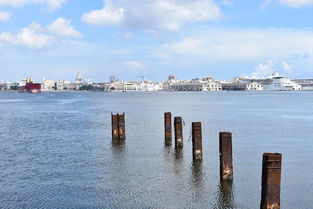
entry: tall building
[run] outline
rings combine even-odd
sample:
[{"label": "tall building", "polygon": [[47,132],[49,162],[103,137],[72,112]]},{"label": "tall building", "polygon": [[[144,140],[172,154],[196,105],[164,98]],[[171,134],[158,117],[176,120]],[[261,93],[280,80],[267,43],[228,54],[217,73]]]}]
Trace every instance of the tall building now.
[{"label": "tall building", "polygon": [[116,76],[111,76],[109,77],[110,83],[111,83],[115,82],[119,80]]},{"label": "tall building", "polygon": [[81,74],[79,71],[76,75],[76,83],[79,84],[83,83],[83,79]]}]

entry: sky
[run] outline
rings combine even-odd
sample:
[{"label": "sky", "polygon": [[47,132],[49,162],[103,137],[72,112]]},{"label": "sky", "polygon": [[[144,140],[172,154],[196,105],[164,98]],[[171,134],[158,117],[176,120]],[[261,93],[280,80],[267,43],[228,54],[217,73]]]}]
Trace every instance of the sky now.
[{"label": "sky", "polygon": [[115,76],[122,80],[141,80],[143,76],[149,80],[161,81],[166,80],[168,75],[175,75],[179,79],[201,78],[209,75],[220,80],[229,80],[237,76],[245,76],[253,78],[266,78],[274,71],[291,78],[313,78],[313,0],[257,0],[253,1],[239,0],[103,0],[0,0],[0,81],[19,81],[24,77],[33,76],[36,81],[44,79],[73,81],[77,72],[81,73],[84,78],[91,78],[94,82],[108,81],[110,76]]}]

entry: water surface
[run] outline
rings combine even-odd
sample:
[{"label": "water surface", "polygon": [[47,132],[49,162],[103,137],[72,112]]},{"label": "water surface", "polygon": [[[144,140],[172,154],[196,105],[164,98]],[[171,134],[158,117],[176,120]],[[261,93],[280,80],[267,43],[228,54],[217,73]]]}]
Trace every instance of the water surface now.
[{"label": "water surface", "polygon": [[[313,136],[313,92],[203,92],[185,93],[157,92],[101,93],[50,93],[34,94],[0,93],[0,208],[121,208],[179,208],[246,209],[259,208],[260,196],[262,153],[267,152],[279,152],[283,154],[281,204],[283,209],[310,209],[313,204]],[[218,134],[221,130],[233,132],[234,182],[225,182],[221,184],[219,178]],[[163,112],[171,111],[173,116],[182,116],[185,122],[184,131],[184,150],[175,150],[173,146],[164,146]],[[202,121],[203,143],[203,162],[199,164],[192,164],[191,143],[191,122]],[[111,112],[125,112],[127,137],[125,143],[111,142]]]}]

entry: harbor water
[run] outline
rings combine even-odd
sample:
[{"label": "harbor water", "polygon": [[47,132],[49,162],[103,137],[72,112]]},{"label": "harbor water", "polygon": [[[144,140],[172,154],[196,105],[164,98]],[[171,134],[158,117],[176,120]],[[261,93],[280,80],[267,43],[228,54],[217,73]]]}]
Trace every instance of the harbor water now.
[{"label": "harbor water", "polygon": [[[21,93],[0,93],[0,208],[5,209],[41,208],[48,209],[94,208],[132,208],[136,209],[147,208],[163,208],[258,209],[260,204],[262,157],[263,152],[277,152],[283,155],[282,168],[281,209],[309,209],[313,207],[313,92],[118,92],[114,93],[94,92],[65,92],[59,93],[25,94]],[[219,174],[219,134],[223,131],[233,132],[233,150],[234,178],[233,182],[220,183]],[[184,150],[175,150],[174,146],[164,146],[164,112],[172,112],[172,116],[181,116],[184,120]],[[203,148],[203,160],[201,164],[192,164],[191,122],[202,122]],[[126,112],[126,139],[124,143],[111,142],[111,112]]]}]

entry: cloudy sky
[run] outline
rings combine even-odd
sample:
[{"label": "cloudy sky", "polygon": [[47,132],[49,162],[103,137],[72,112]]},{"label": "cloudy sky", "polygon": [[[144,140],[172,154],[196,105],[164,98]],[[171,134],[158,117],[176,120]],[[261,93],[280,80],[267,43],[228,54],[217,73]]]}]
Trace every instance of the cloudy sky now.
[{"label": "cloudy sky", "polygon": [[142,76],[151,80],[165,80],[169,74],[174,74],[180,79],[200,77],[210,75],[219,79],[230,79],[236,76],[266,77],[275,70],[286,76],[300,78],[309,77],[313,78],[313,0],[258,0],[254,1],[238,0],[87,0],[0,0],[0,80],[9,81],[16,81],[25,76],[32,76],[39,82],[42,78],[60,80],[73,80],[77,71],[81,72],[83,76],[91,78],[95,81],[107,81],[110,75],[114,75],[123,80],[140,80]]}]

